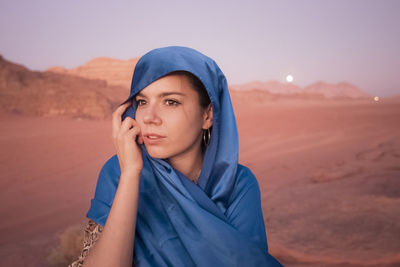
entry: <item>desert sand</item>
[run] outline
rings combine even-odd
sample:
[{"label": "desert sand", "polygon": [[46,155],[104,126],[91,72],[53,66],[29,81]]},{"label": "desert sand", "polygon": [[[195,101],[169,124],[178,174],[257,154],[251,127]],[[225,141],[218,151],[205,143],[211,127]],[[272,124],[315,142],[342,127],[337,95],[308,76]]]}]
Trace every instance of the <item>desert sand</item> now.
[{"label": "desert sand", "polygon": [[241,107],[236,108],[240,137],[240,160],[254,171],[259,180],[262,193],[263,210],[270,246],[270,252],[288,266],[398,266],[400,262],[400,166],[400,130],[397,122],[400,111],[399,98],[395,99],[385,99],[378,103],[369,100],[351,101],[302,101]]},{"label": "desert sand", "polygon": [[[240,162],[250,168],[258,179],[262,194],[262,204],[270,252],[286,266],[400,266],[400,128],[398,121],[400,114],[400,97],[384,98],[377,102],[367,99],[361,100],[281,99],[275,100],[250,97],[245,99],[232,94],[239,132]],[[0,114],[1,175],[0,184],[0,266],[48,266],[47,256],[59,242],[58,237],[69,226],[82,224],[94,193],[98,174],[103,163],[115,153],[111,139],[111,119],[91,120],[62,117],[47,118],[17,115],[4,112]]]}]

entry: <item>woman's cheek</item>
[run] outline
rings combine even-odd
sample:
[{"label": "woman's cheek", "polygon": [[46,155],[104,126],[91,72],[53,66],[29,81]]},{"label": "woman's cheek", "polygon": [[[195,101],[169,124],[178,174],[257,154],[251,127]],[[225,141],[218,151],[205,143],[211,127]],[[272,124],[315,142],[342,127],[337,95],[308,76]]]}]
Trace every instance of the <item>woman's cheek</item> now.
[{"label": "woman's cheek", "polygon": [[177,116],[170,117],[168,120],[165,121],[165,125],[168,129],[171,135],[175,136],[180,135],[180,133],[187,131],[188,122],[184,117],[175,115]]}]

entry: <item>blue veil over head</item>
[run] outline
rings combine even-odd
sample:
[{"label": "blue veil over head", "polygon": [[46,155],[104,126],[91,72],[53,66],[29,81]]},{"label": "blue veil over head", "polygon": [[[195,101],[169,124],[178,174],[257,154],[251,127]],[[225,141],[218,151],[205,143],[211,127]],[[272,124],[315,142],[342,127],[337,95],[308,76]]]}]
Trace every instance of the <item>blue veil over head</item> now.
[{"label": "blue veil over head", "polygon": [[[143,164],[139,190],[139,198],[134,247],[134,262],[136,266],[281,266],[268,252],[267,242],[261,208],[259,187],[256,179],[249,169],[238,163],[238,133],[234,114],[225,76],[217,65],[214,60],[191,48],[175,46],[171,46],[152,50],[140,58],[135,68],[132,80],[130,95],[126,101],[130,101],[140,91],[156,80],[174,71],[187,71],[196,76],[203,84],[211,101],[213,112],[213,124],[210,142],[206,149],[198,186],[193,183],[181,173],[162,159],[153,158],[148,154],[144,145],[142,145]],[[121,174],[117,155],[113,155],[103,166],[100,172],[94,196],[87,217],[104,226],[111,208]],[[133,104],[124,113],[123,118],[127,116],[135,118],[135,105]]]}]

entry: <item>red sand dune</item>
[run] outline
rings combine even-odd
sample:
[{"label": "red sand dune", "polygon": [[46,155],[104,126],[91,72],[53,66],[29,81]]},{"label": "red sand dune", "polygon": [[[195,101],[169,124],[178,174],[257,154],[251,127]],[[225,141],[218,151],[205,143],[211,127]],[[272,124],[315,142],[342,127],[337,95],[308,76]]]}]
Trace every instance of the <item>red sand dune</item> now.
[{"label": "red sand dune", "polygon": [[400,166],[400,129],[396,121],[400,113],[399,98],[376,103],[369,101],[306,101],[288,104],[280,103],[241,107],[238,104],[236,109],[240,135],[240,160],[254,171],[259,180],[262,191],[262,199],[271,252],[289,266],[320,266],[398,266],[400,262]]},{"label": "red sand dune", "polygon": [[[397,122],[400,115],[400,98],[383,99],[379,102],[364,101],[340,101],[285,99],[252,103],[232,95],[238,124],[240,140],[240,162],[251,168],[259,181],[270,251],[287,266],[398,266],[400,262],[400,129]],[[46,266],[46,257],[57,243],[57,236],[68,226],[82,223],[94,192],[97,176],[101,166],[114,152],[111,140],[110,120],[89,121],[66,118],[50,118],[26,117],[3,113],[0,117],[2,128],[0,135],[1,149],[0,210],[0,266]]]}]

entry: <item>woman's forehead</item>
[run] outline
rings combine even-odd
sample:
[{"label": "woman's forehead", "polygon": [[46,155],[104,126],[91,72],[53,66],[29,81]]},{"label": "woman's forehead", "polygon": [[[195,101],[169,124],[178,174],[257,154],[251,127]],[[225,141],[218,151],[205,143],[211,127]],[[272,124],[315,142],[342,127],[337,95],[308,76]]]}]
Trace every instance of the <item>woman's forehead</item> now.
[{"label": "woman's forehead", "polygon": [[186,75],[180,74],[169,74],[158,79],[150,84],[140,91],[137,95],[141,96],[160,95],[169,95],[173,93],[181,95],[189,95],[195,93],[195,91],[191,84],[189,79]]}]

